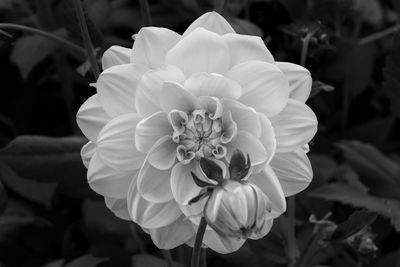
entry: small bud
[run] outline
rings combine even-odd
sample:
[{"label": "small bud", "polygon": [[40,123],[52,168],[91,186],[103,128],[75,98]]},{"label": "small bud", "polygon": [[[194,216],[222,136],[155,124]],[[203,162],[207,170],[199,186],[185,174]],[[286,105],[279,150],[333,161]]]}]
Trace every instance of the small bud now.
[{"label": "small bud", "polygon": [[204,216],[209,226],[222,236],[241,238],[247,238],[251,236],[258,236],[266,223],[268,213],[271,209],[270,202],[267,196],[255,185],[250,183],[231,180],[226,180],[222,185],[215,188],[212,192],[204,208]]}]

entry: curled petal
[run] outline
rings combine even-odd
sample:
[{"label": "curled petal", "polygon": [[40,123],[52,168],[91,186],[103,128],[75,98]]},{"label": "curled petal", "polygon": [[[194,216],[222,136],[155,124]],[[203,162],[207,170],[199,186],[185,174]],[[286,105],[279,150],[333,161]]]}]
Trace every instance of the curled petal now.
[{"label": "curled petal", "polygon": [[249,154],[251,161],[251,165],[254,166],[265,163],[268,157],[267,151],[265,149],[262,143],[253,135],[245,131],[239,131],[236,136],[227,146],[228,150],[227,151],[226,159],[229,160],[232,156],[234,152],[238,149],[245,154]]},{"label": "curled petal", "polygon": [[220,98],[224,98],[222,97],[237,99],[241,96],[241,88],[238,83],[219,74],[213,73],[208,73],[203,72],[199,73],[196,73],[192,75],[186,80],[184,85],[185,89],[192,93],[193,95],[198,96],[210,96]]},{"label": "curled petal", "polygon": [[276,115],[285,107],[289,93],[289,84],[283,72],[275,65],[267,62],[257,61],[246,61],[235,66],[225,75],[228,77],[238,82],[242,88],[242,95],[239,101],[246,105],[251,107],[263,113],[269,117]]},{"label": "curled petal", "polygon": [[268,118],[264,114],[260,113],[258,113],[259,121],[260,119],[261,129],[261,133],[260,140],[263,145],[265,148],[268,154],[268,158],[266,162],[266,164],[270,164],[269,163],[274,156],[275,155],[277,143],[275,137],[275,133],[272,124]]},{"label": "curled petal", "polygon": [[95,141],[97,140],[97,136],[100,131],[111,119],[105,112],[100,103],[98,99],[98,95],[96,94],[86,100],[86,101],[80,108],[77,114],[77,123],[79,127],[85,136],[90,140]]},{"label": "curled petal", "polygon": [[102,66],[103,70],[105,70],[109,68],[117,65],[128,64],[130,63],[130,58],[132,51],[131,49],[120,46],[112,46],[103,53],[102,60]]},{"label": "curled petal", "polygon": [[221,117],[222,116],[223,108],[221,103],[218,98],[214,97],[204,96],[202,96],[198,98],[198,102],[199,106],[208,112],[208,115],[210,119],[214,120]]},{"label": "curled petal", "polygon": [[171,170],[160,170],[151,165],[147,160],[143,166],[140,170],[138,177],[137,184],[138,191],[145,200],[155,203],[161,203],[166,202],[174,198],[173,197],[170,185],[171,183]]},{"label": "curled petal", "polygon": [[96,192],[104,196],[115,198],[123,198],[127,196],[127,193],[130,182],[133,180],[135,175],[136,175],[137,171],[117,171],[109,167],[101,160],[97,154],[94,154],[90,162],[87,175],[89,186]]},{"label": "curled petal", "polygon": [[312,79],[309,71],[305,68],[299,65],[287,62],[276,62],[276,65],[282,70],[286,77],[289,83],[290,90],[289,97],[293,99],[297,100],[303,103],[305,103],[309,96],[311,91],[312,85]]},{"label": "curled petal", "polygon": [[197,72],[219,73],[223,74],[228,70],[230,62],[229,57],[229,51],[227,46],[222,37],[217,34],[204,29],[205,28],[197,28],[180,41],[167,53],[166,62],[169,65],[173,65],[179,67],[185,74],[187,76]]},{"label": "curled petal", "polygon": [[277,144],[277,152],[289,152],[297,149],[310,141],[316,133],[318,121],[313,111],[306,105],[296,100],[289,99],[287,105],[281,113],[271,118],[271,122],[275,132]]},{"label": "curled petal", "polygon": [[285,196],[290,196],[299,193],[307,187],[311,181],[313,176],[313,173],[311,165],[305,150],[301,147],[294,151],[286,153],[276,153],[275,156],[271,162],[271,166],[274,171],[279,179],[281,185]]},{"label": "curled petal", "polygon": [[259,36],[255,36],[236,34],[225,34],[223,37],[227,44],[230,50],[231,60],[231,66],[233,66],[246,61],[255,60],[266,61],[264,62],[274,63],[274,59],[272,55],[265,45],[263,40]]},{"label": "curled petal", "polygon": [[195,109],[197,105],[197,101],[195,97],[189,92],[182,87],[182,86],[175,82],[165,82],[159,96],[160,102],[160,106],[164,112],[169,112],[172,110],[180,110],[189,113]]},{"label": "curled petal", "polygon": [[238,129],[237,125],[235,121],[233,121],[232,115],[230,111],[226,111],[228,112],[224,112],[222,118],[222,127],[223,131],[221,137],[221,142],[224,144],[226,144],[230,142],[236,135]]},{"label": "curled petal", "polygon": [[176,150],[177,144],[173,142],[172,137],[170,136],[164,136],[158,140],[150,150],[148,154],[148,158],[147,158],[150,164],[154,167],[161,170],[166,170],[171,168],[175,162],[176,158]]},{"label": "curled petal", "polygon": [[192,162],[189,164],[185,165],[180,162],[173,167],[171,174],[171,185],[172,193],[176,201],[180,204],[185,205],[192,199],[198,195],[201,189],[201,188],[196,185],[193,180],[191,175],[191,171],[200,177],[198,163]]},{"label": "curled petal", "polygon": [[158,68],[164,65],[164,61],[166,53],[181,39],[180,35],[170,30],[165,28],[155,27],[145,27],[140,30],[136,36],[132,51],[131,60],[132,63],[140,64],[148,67],[152,69]]},{"label": "curled petal", "polygon": [[130,217],[128,210],[126,197],[121,199],[112,198],[108,197],[105,197],[105,203],[107,207],[108,208],[119,218],[130,221],[131,220]]},{"label": "curled petal", "polygon": [[80,153],[81,155],[82,160],[85,167],[88,168],[89,164],[91,159],[95,153],[96,146],[94,142],[90,141],[89,142],[85,144],[82,148]]},{"label": "curled petal", "polygon": [[204,28],[207,30],[211,31],[220,35],[223,35],[229,33],[235,33],[235,32],[231,26],[222,16],[215,12],[208,12],[201,16],[190,25],[184,33],[183,35],[184,37],[196,29],[200,27]]}]

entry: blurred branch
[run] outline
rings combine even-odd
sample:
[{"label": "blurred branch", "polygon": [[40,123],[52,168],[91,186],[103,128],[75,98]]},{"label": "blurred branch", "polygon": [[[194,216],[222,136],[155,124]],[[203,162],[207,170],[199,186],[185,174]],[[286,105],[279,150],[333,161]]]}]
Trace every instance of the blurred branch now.
[{"label": "blurred branch", "polygon": [[17,30],[36,34],[40,35],[58,42],[68,47],[69,47],[75,51],[83,57],[86,57],[86,53],[84,49],[77,45],[69,41],[54,34],[38,29],[27,26],[9,23],[0,23],[0,29],[6,29]]},{"label": "blurred branch", "polygon": [[144,26],[150,26],[152,25],[152,21],[149,4],[147,0],[140,0],[140,5],[141,13],[143,21]]},{"label": "blurred branch", "polygon": [[366,45],[373,42],[378,40],[395,33],[400,30],[400,25],[396,25],[394,26],[384,30],[370,35],[359,40],[358,44],[361,46],[364,45]]}]

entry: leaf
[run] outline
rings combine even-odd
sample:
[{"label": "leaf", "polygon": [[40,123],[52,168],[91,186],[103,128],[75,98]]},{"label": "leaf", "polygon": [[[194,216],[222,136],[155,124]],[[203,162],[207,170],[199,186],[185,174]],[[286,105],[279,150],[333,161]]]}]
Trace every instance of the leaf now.
[{"label": "leaf", "polygon": [[[390,103],[391,112],[397,117],[400,118],[400,34],[396,34],[394,37],[392,50],[390,54],[387,56],[385,66],[383,70],[383,81],[382,83],[383,91],[386,95]],[[400,4],[397,5],[400,11]]]},{"label": "leaf", "polygon": [[363,229],[371,224],[376,220],[377,216],[378,215],[374,212],[362,211],[355,211],[346,221],[338,225],[336,229],[333,233],[331,239],[331,241],[338,242],[342,241],[355,234],[359,232]]},{"label": "leaf", "polygon": [[[2,214],[5,209],[7,205],[7,200],[8,198],[7,193],[1,181],[0,182],[0,215]],[[1,176],[0,174],[0,178],[1,180]]]},{"label": "leaf", "polygon": [[65,260],[64,259],[60,259],[58,260],[52,261],[42,266],[43,267],[63,267],[64,265]]},{"label": "leaf", "polygon": [[89,254],[85,255],[84,255],[64,265],[64,267],[93,267],[97,266],[102,263],[108,260],[107,258],[103,258],[95,257]]},{"label": "leaf", "polygon": [[251,166],[251,163],[249,155],[247,153],[247,160],[243,153],[239,150],[235,150],[230,160],[229,168],[230,178],[234,180],[239,181],[243,178],[245,178],[248,173]]},{"label": "leaf", "polygon": [[311,197],[319,198],[331,201],[335,201],[355,207],[365,208],[372,212],[376,212],[381,215],[389,219],[394,226],[396,231],[400,232],[400,203],[399,201],[382,198],[375,197],[370,195],[351,186],[340,183],[332,183],[321,187],[307,194]]},{"label": "leaf", "polygon": [[311,98],[315,96],[321,92],[332,92],[335,88],[332,86],[328,84],[324,83],[320,81],[313,81],[312,83],[312,87],[310,95],[310,99]]},{"label": "leaf", "polygon": [[[132,258],[132,265],[136,267],[169,267],[168,263],[164,260],[149,254],[137,254],[139,255],[134,255]],[[177,262],[173,262],[173,263],[171,267],[183,267],[185,266]]]},{"label": "leaf", "polygon": [[212,160],[203,157],[203,158],[200,159],[200,165],[202,170],[207,178],[210,179],[217,181],[218,183],[222,182],[223,178],[223,171],[219,165]]}]

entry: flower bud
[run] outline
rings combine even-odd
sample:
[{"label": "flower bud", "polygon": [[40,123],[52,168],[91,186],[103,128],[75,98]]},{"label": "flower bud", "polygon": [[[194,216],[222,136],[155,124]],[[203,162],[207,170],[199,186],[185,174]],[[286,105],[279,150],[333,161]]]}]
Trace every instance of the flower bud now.
[{"label": "flower bud", "polygon": [[222,185],[215,188],[208,200],[204,208],[204,216],[209,226],[215,230],[221,236],[241,238],[255,237],[259,237],[264,225],[268,219],[267,215],[271,209],[270,202],[268,198],[256,185],[246,182],[241,181],[227,180]]}]

